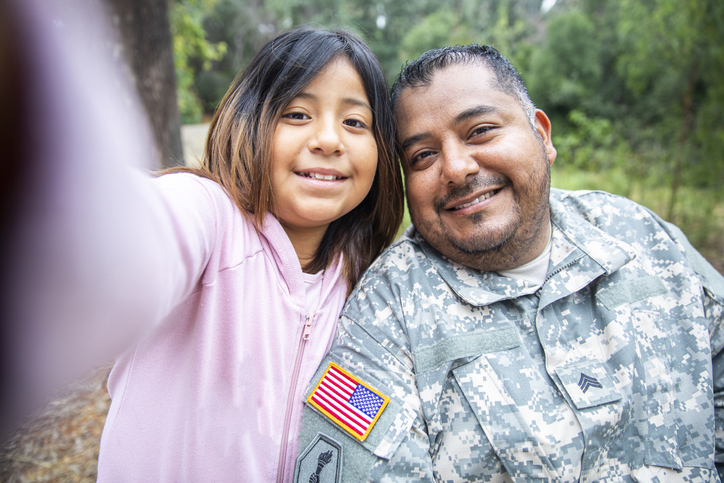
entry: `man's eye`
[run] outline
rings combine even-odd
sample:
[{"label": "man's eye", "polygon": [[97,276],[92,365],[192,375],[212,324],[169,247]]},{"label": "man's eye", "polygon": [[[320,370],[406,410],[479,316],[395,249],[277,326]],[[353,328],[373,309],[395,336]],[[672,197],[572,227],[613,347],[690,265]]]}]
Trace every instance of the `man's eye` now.
[{"label": "man's eye", "polygon": [[410,160],[410,164],[411,166],[415,166],[423,164],[426,159],[430,157],[435,153],[431,151],[424,151],[413,156]]},{"label": "man's eye", "polygon": [[494,128],[491,126],[482,126],[475,128],[472,132],[470,136],[471,137],[482,135],[487,133],[489,132]]}]

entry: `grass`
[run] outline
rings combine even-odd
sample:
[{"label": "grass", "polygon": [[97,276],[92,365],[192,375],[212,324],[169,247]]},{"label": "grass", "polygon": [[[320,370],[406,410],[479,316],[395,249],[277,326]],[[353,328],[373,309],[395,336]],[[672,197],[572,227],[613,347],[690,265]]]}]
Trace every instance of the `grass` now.
[{"label": "grass", "polygon": [[668,214],[671,195],[670,186],[662,185],[653,177],[641,179],[631,179],[621,170],[608,170],[604,172],[594,172],[554,165],[552,169],[552,185],[559,188],[576,190],[581,189],[601,190],[625,196],[652,210],[663,218],[677,225],[686,234],[693,246],[699,250],[720,272],[724,271],[724,192],[719,189],[707,189],[684,186],[680,186],[672,216]]}]

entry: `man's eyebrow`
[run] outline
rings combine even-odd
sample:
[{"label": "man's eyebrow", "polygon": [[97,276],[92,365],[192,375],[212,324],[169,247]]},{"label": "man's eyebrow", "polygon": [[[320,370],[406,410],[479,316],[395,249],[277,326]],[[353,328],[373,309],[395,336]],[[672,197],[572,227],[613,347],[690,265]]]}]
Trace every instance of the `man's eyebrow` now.
[{"label": "man's eyebrow", "polygon": [[404,153],[407,149],[411,146],[418,142],[431,136],[431,134],[427,132],[422,133],[408,137],[401,144],[401,148]]},{"label": "man's eyebrow", "polygon": [[487,114],[494,112],[499,109],[493,106],[483,105],[479,105],[466,110],[457,115],[454,120],[455,125],[459,124],[469,119],[480,115]]}]

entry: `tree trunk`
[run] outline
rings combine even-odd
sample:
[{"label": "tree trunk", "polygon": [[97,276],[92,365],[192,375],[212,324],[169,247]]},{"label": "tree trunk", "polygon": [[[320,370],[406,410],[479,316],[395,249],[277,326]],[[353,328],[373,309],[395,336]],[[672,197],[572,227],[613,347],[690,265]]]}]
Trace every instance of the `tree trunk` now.
[{"label": "tree trunk", "polygon": [[122,43],[118,46],[129,67],[128,71],[132,84],[137,90],[155,137],[158,165],[163,168],[184,164],[180,127],[180,115],[178,110],[172,41],[167,0],[105,0],[118,40]]}]

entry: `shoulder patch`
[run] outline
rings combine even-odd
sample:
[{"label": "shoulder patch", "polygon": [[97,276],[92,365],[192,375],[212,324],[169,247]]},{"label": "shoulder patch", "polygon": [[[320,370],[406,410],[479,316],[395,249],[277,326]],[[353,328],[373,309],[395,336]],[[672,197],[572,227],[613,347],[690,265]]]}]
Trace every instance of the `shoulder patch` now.
[{"label": "shoulder patch", "polygon": [[300,455],[297,459],[293,483],[305,483],[309,482],[326,483],[339,483],[341,479],[342,447],[337,441],[330,437],[319,432],[314,439]]},{"label": "shoulder patch", "polygon": [[389,398],[332,362],[330,363],[306,401],[359,441],[364,441],[389,402]]}]

